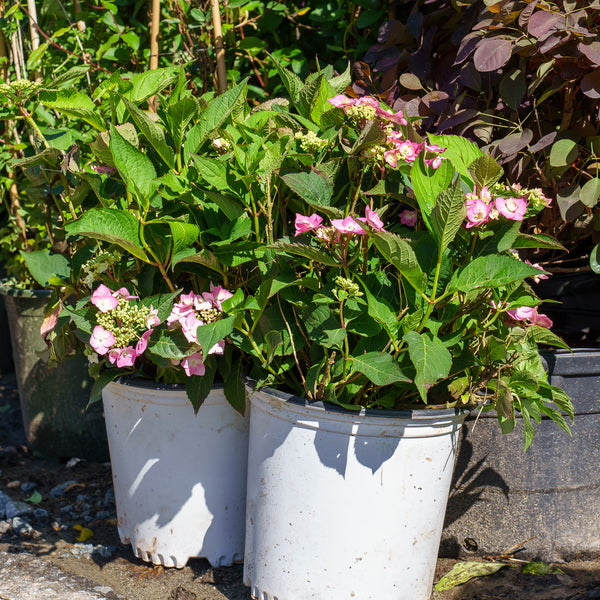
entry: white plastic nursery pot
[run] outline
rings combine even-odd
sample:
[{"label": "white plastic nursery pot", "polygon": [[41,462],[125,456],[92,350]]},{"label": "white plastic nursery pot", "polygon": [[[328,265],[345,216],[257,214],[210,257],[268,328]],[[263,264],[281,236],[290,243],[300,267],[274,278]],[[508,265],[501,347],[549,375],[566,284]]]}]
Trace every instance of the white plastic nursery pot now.
[{"label": "white plastic nursery pot", "polygon": [[235,411],[228,403],[221,388],[213,388],[196,415],[182,387],[121,380],[106,386],[102,392],[111,461],[120,539],[124,543],[130,543],[136,556],[146,561],[169,567],[184,567],[190,557],[201,557],[208,559],[212,566],[228,566],[243,558],[245,501],[248,433],[248,419]]},{"label": "white plastic nursery pot", "polygon": [[246,536],[244,583],[251,588],[252,597],[262,600],[424,600],[430,598],[460,427],[467,411],[428,409],[398,412],[370,411],[353,412],[329,405],[309,404],[302,399],[272,390],[265,389],[251,395]]}]

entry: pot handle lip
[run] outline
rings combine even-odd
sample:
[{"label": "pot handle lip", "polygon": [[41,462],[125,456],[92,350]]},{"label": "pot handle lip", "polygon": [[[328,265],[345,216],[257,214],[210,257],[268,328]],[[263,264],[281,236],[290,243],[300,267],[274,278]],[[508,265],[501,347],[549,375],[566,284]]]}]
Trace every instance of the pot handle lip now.
[{"label": "pot handle lip", "polygon": [[385,418],[410,417],[414,418],[419,415],[425,416],[434,414],[439,417],[455,415],[461,413],[469,413],[474,407],[440,408],[435,408],[429,407],[400,410],[394,410],[376,409],[361,407],[354,410],[328,402],[320,401],[311,401],[308,399],[273,388],[265,387],[258,389],[254,389],[256,382],[249,378],[245,378],[244,383],[249,389],[249,393],[264,393],[275,397],[285,402],[295,406],[318,410],[318,411],[358,416]]}]

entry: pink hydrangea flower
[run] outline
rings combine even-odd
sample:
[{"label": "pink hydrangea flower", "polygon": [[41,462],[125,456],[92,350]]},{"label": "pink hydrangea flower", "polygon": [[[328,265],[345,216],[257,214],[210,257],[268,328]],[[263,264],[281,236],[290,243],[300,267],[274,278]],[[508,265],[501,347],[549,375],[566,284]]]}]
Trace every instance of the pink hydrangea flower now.
[{"label": "pink hydrangea flower", "polygon": [[152,333],[154,329],[149,329],[141,336],[136,345],[135,351],[137,356],[138,356],[144,353],[147,347],[148,339]]},{"label": "pink hydrangea flower", "polygon": [[349,106],[353,106],[356,104],[356,100],[341,94],[327,100],[335,107],[338,108],[344,108]]},{"label": "pink hydrangea flower", "polygon": [[112,290],[103,284],[102,284],[93,292],[91,299],[91,303],[97,307],[100,312],[105,313],[113,309],[117,306],[119,301],[117,297],[114,296]]},{"label": "pink hydrangea flower", "polygon": [[158,325],[161,323],[160,319],[158,317],[158,309],[154,309],[152,305],[150,305],[149,312],[146,318],[146,325],[149,329]]},{"label": "pink hydrangea flower", "polygon": [[188,377],[195,375],[203,376],[205,373],[205,368],[202,355],[199,353],[195,353],[181,360],[181,365],[185,372]]},{"label": "pink hydrangea flower", "polygon": [[169,328],[173,327],[174,323],[179,322],[183,322],[188,315],[194,311],[194,304],[196,297],[193,292],[189,294],[181,294],[179,298],[179,302],[174,303],[171,309],[171,312],[167,318],[167,324]]},{"label": "pink hydrangea flower", "polygon": [[495,206],[500,214],[509,219],[517,221],[522,221],[527,209],[527,201],[523,198],[506,198],[498,197],[495,201]]},{"label": "pink hydrangea flower", "polygon": [[433,168],[433,169],[437,169],[441,166],[442,162],[445,158],[441,156],[438,156],[432,159],[425,159],[424,161],[426,165]]},{"label": "pink hydrangea flower", "polygon": [[523,306],[510,310],[506,311],[511,318],[517,321],[522,321],[527,320],[532,324],[547,328],[551,328],[553,324],[552,320],[546,315],[539,313],[536,307],[529,307]]},{"label": "pink hydrangea flower", "polygon": [[90,344],[92,347],[98,354],[103,355],[107,353],[116,340],[113,334],[99,325],[96,325],[90,338]]},{"label": "pink hydrangea flower", "polygon": [[126,367],[133,366],[137,357],[136,351],[133,347],[129,346],[122,349],[116,349],[110,350],[108,355],[109,361],[112,365],[116,362],[117,367],[121,368]]},{"label": "pink hydrangea flower", "polygon": [[115,292],[113,292],[113,297],[114,295],[117,299],[120,297],[124,298],[126,300],[135,299],[139,298],[139,296],[135,296],[130,294],[128,290],[124,287],[121,287],[120,289]]},{"label": "pink hydrangea flower", "polygon": [[222,311],[222,302],[232,297],[233,297],[233,293],[219,285],[214,286],[212,282],[210,284],[210,292],[205,292],[201,295],[205,300],[209,302],[219,310]]},{"label": "pink hydrangea flower", "polygon": [[403,225],[410,227],[414,227],[416,223],[417,219],[417,211],[407,209],[399,213],[400,221]]},{"label": "pink hydrangea flower", "polygon": [[91,163],[90,168],[100,174],[106,174],[111,175],[117,172],[117,168],[107,165],[100,165],[92,164]]},{"label": "pink hydrangea flower", "polygon": [[405,126],[408,125],[408,122],[404,115],[402,110],[395,113],[393,111],[384,109],[377,107],[377,116],[383,119],[396,124]]},{"label": "pink hydrangea flower", "polygon": [[355,105],[358,106],[368,106],[377,109],[379,108],[379,104],[378,102],[374,97],[370,96],[364,96],[359,98],[355,101]]},{"label": "pink hydrangea flower", "polygon": [[195,312],[189,312],[184,319],[180,320],[182,331],[189,343],[197,343],[197,328],[205,323],[197,317]]},{"label": "pink hydrangea flower", "polygon": [[343,234],[347,234],[364,235],[366,232],[354,218],[349,216],[343,219],[335,219],[331,220],[331,225],[339,232]]},{"label": "pink hydrangea flower", "polygon": [[323,220],[321,216],[317,214],[313,214],[308,217],[297,213],[295,220],[295,237],[301,234],[321,227]]},{"label": "pink hydrangea flower", "polygon": [[535,325],[550,329],[553,325],[552,320],[546,315],[537,312],[537,308],[535,312],[530,319],[530,322]]},{"label": "pink hydrangea flower", "polygon": [[525,320],[529,320],[533,316],[536,311],[535,307],[522,306],[515,309],[507,310],[507,314],[513,319],[517,321]]},{"label": "pink hydrangea flower", "polygon": [[368,206],[366,206],[365,211],[365,217],[359,217],[358,220],[364,222],[370,226],[373,230],[378,231],[384,231],[384,225],[379,216],[377,212],[373,210]]},{"label": "pink hydrangea flower", "polygon": [[[534,281],[538,284],[541,280],[545,280],[549,278],[550,277],[546,274],[542,273],[539,275],[533,276]],[[531,263],[529,260],[525,259],[525,263],[533,267],[542,271],[544,271],[544,268],[540,265],[536,263]]]},{"label": "pink hydrangea flower", "polygon": [[224,354],[225,342],[225,340],[221,340],[215,344],[209,351],[208,354],[216,354],[220,355]]},{"label": "pink hydrangea flower", "polygon": [[400,157],[404,159],[408,163],[414,162],[423,148],[423,144],[419,144],[408,140],[405,140],[396,145],[396,150]]},{"label": "pink hydrangea flower", "polygon": [[466,227],[470,228],[474,226],[480,226],[488,221],[492,207],[479,199],[473,199],[475,200],[470,200],[466,203],[467,211],[467,221]]},{"label": "pink hydrangea flower", "polygon": [[384,159],[387,164],[393,168],[397,167],[398,161],[398,152],[395,147],[384,152]]}]

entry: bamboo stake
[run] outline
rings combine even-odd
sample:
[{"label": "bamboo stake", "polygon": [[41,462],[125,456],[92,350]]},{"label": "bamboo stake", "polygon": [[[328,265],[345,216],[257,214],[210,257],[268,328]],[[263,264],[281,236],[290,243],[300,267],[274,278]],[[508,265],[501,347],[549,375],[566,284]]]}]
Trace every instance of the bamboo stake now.
[{"label": "bamboo stake", "polygon": [[151,24],[150,43],[150,70],[154,70],[158,68],[158,62],[159,48],[158,41],[160,17],[160,0],[152,0]]},{"label": "bamboo stake", "polygon": [[212,16],[214,31],[214,42],[217,66],[217,76],[219,91],[221,93],[225,91],[227,86],[227,74],[225,60],[225,56],[222,33],[222,27],[219,3],[219,0],[211,0],[212,8]]},{"label": "bamboo stake", "polygon": [[39,38],[39,34],[37,28],[37,11],[36,7],[35,0],[27,0],[27,2],[29,17],[30,33],[31,39],[32,51],[38,50],[40,43]]},{"label": "bamboo stake", "polygon": [[[5,39],[4,35],[0,30],[0,77],[3,82],[8,82],[9,52],[6,39]],[[0,19],[4,16],[6,5],[5,0],[0,0]]]},{"label": "bamboo stake", "polygon": [[81,11],[81,7],[80,2],[79,0],[74,0],[74,14],[77,20],[77,26],[78,30],[82,33],[86,31],[86,25],[85,21],[78,19],[77,18],[77,17]]}]

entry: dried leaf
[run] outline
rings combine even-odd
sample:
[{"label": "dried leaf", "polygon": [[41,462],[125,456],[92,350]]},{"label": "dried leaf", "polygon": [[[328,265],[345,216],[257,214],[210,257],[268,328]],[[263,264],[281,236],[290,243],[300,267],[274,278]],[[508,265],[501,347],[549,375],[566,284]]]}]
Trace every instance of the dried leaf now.
[{"label": "dried leaf", "polygon": [[508,565],[501,563],[488,563],[469,561],[455,564],[451,571],[442,577],[435,586],[436,591],[444,591],[463,584],[476,577],[491,575],[497,572]]},{"label": "dried leaf", "polygon": [[84,542],[94,536],[94,535],[93,531],[88,528],[84,527],[80,525],[77,524],[72,527],[80,532],[80,535],[75,539],[80,542]]}]

